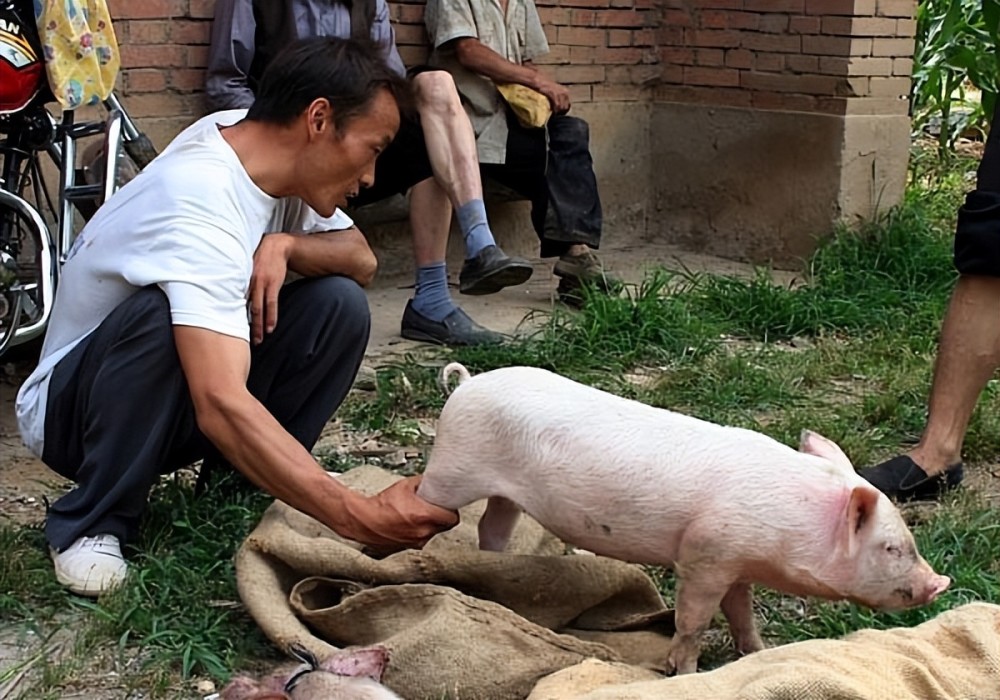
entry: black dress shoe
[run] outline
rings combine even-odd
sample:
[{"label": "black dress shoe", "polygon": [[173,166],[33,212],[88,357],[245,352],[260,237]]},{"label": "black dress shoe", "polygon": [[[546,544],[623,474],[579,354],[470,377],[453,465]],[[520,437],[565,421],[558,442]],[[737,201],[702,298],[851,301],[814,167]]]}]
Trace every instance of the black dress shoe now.
[{"label": "black dress shoe", "polygon": [[963,466],[961,462],[950,466],[943,472],[931,477],[907,455],[899,455],[876,466],[859,470],[859,474],[891,499],[900,502],[919,500],[938,500],[946,491],[956,488],[964,478]]},{"label": "black dress shoe", "polygon": [[495,293],[506,287],[522,284],[530,278],[534,268],[527,260],[508,256],[498,246],[490,245],[484,248],[472,258],[465,261],[462,267],[459,278],[459,293],[470,295],[483,295]]},{"label": "black dress shoe", "polygon": [[441,321],[435,322],[422,315],[413,308],[412,301],[408,301],[402,318],[401,329],[402,338],[450,346],[467,346],[497,344],[502,343],[505,339],[503,335],[481,326],[471,319],[462,309],[457,307]]}]

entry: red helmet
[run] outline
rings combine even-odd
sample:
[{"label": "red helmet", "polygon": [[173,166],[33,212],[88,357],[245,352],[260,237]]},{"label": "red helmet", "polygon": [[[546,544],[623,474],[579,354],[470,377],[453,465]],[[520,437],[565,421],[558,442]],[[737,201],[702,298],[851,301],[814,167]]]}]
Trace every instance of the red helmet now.
[{"label": "red helmet", "polygon": [[0,2],[0,115],[18,111],[26,107],[45,85],[45,74],[44,63],[38,49],[37,34],[32,14],[22,19],[23,14],[16,12],[13,6],[6,2]]}]

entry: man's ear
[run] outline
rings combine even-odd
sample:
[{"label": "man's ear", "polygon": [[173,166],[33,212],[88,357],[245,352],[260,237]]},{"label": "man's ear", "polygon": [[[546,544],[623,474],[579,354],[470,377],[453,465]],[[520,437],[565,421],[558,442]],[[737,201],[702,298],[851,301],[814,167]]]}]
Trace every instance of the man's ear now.
[{"label": "man's ear", "polygon": [[317,98],[310,103],[306,110],[306,122],[310,140],[312,140],[320,136],[329,138],[329,134],[334,128],[333,114],[331,106],[329,102],[326,98]]}]

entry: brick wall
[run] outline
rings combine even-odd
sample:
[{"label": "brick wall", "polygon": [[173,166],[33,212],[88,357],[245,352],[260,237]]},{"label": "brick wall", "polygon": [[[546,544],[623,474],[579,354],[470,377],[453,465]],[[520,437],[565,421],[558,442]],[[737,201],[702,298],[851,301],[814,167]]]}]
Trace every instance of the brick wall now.
[{"label": "brick wall", "polygon": [[[123,69],[118,87],[130,112],[160,145],[205,110],[201,95],[214,0],[108,0],[121,48]],[[638,100],[649,95],[659,76],[659,56],[654,44],[661,11],[654,0],[609,0],[590,0],[539,0],[538,5],[552,51],[540,64],[557,80],[568,86],[575,101]],[[389,2],[402,60],[410,66],[426,60],[427,40],[423,22],[424,0],[412,1]]]},{"label": "brick wall", "polygon": [[668,0],[657,36],[662,72],[656,98],[670,101],[823,113],[906,114],[915,35],[914,0]]}]

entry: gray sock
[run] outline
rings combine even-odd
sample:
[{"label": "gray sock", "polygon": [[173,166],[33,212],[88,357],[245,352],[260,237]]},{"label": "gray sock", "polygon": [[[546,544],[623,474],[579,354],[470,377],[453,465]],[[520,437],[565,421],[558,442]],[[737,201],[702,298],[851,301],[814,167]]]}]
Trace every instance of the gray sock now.
[{"label": "gray sock", "polygon": [[439,323],[452,312],[456,307],[452,300],[448,289],[446,265],[444,261],[418,267],[416,275],[416,286],[412,303],[413,309],[426,318]]},{"label": "gray sock", "polygon": [[490,245],[495,245],[495,240],[490,229],[487,218],[484,201],[480,199],[474,199],[460,206],[456,211],[458,222],[464,238],[466,249],[466,259],[472,258],[484,248]]}]

